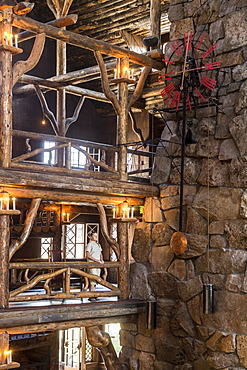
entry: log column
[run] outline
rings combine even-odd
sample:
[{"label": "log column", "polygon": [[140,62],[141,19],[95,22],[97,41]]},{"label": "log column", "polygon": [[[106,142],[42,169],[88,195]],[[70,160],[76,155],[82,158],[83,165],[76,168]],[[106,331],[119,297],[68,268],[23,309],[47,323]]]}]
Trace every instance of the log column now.
[{"label": "log column", "polygon": [[128,222],[124,221],[119,221],[117,225],[117,233],[119,246],[120,250],[120,254],[119,261],[121,265],[119,268],[118,282],[119,288],[121,292],[120,298],[123,299],[128,299],[130,294],[129,272],[130,268],[129,260],[128,245]]},{"label": "log column", "polygon": [[150,5],[150,35],[153,36],[157,36],[159,41],[158,43],[159,44],[152,48],[155,49],[160,47],[161,37],[161,25],[160,27],[161,21],[161,1],[159,0],[151,0]]},{"label": "log column", "polygon": [[[10,167],[12,144],[12,60],[11,45],[12,41],[11,37],[12,33],[12,8],[0,9],[0,17],[2,17],[2,22],[0,22],[0,103],[0,167]],[[10,221],[8,215],[0,215],[0,308],[8,307],[9,285],[9,270],[8,266],[9,256],[9,233]],[[6,205],[4,199],[3,200],[2,208],[6,210]]]},{"label": "log column", "polygon": [[[127,141],[127,134],[128,112],[128,83],[124,81],[119,83],[118,90],[118,99],[121,107],[120,113],[117,118],[117,124],[118,140],[117,144],[118,144],[120,148],[118,162],[118,171],[120,175],[120,180],[127,180],[128,176],[127,175],[127,148],[125,145]],[[124,78],[126,73],[129,66],[129,57],[124,57],[120,59],[120,76]]]},{"label": "log column", "polygon": [[9,348],[9,335],[5,333],[4,334],[0,334],[0,365],[6,364],[6,357],[5,350],[6,352]]},{"label": "log column", "polygon": [[12,8],[6,8],[0,10],[0,16],[3,20],[0,24],[0,93],[0,162],[0,167],[9,167],[10,165],[12,146],[12,55],[11,50],[7,48],[12,42],[11,38],[12,32],[12,25],[11,21],[12,15]]}]

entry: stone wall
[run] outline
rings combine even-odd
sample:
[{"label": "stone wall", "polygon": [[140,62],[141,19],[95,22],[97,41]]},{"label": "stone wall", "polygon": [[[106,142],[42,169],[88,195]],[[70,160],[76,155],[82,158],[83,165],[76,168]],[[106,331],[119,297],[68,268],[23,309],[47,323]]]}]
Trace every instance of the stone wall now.
[{"label": "stone wall", "polygon": [[[123,324],[121,332],[121,361],[128,364],[131,369],[182,370],[231,369],[238,370],[247,369],[247,184],[247,60],[247,0],[171,0],[169,15],[171,22],[171,38],[176,39],[186,32],[198,32],[202,30],[207,31],[212,43],[217,42],[217,60],[221,60],[221,70],[218,76],[219,86],[216,93],[220,104],[220,110],[215,107],[198,110],[192,118],[192,131],[196,142],[186,146],[183,218],[185,222],[185,232],[188,242],[188,249],[181,255],[175,255],[170,246],[170,239],[174,232],[178,230],[180,179],[179,171],[180,159],[180,150],[176,144],[168,143],[164,146],[158,146],[152,180],[160,189],[160,198],[146,199],[143,221],[136,228],[132,251],[135,261],[131,266],[131,297],[157,301],[157,329],[146,329],[146,318],[141,316],[136,324]],[[202,307],[202,296],[203,284],[208,282],[214,284],[215,310],[214,314],[204,314]],[[181,120],[169,116],[169,123],[172,133],[165,128],[161,138],[175,143],[181,141]]]}]

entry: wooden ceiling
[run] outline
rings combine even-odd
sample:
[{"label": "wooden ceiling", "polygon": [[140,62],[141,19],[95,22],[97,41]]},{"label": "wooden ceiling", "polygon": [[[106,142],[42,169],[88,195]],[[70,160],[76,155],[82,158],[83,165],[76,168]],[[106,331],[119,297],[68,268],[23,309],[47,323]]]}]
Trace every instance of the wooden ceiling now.
[{"label": "wooden ceiling", "polygon": [[[141,49],[143,38],[150,35],[150,0],[73,0],[69,13],[73,13],[78,15],[78,20],[76,24],[67,29],[87,36],[123,47],[134,48],[136,52],[144,52]],[[45,22],[55,19],[47,5],[45,0],[32,0],[35,4],[33,11],[29,15],[30,17],[40,21]],[[170,1],[165,0],[161,0],[162,17],[161,22],[161,34],[169,33],[170,24],[167,15]],[[83,67],[91,65],[89,57],[88,64]],[[76,52],[72,54],[77,54],[82,51]],[[96,64],[94,59],[94,64]]]}]

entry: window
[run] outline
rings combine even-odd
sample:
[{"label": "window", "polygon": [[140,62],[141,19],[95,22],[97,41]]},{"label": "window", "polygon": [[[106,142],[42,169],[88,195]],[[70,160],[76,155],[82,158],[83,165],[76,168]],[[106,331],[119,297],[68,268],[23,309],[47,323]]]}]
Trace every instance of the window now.
[{"label": "window", "polygon": [[[44,152],[43,155],[44,153],[43,161],[45,164],[54,165],[56,164],[56,152],[57,151],[53,150],[49,152]],[[48,149],[51,148],[57,144],[54,142],[48,141],[44,141],[44,149]]]},{"label": "window", "polygon": [[53,245],[53,238],[49,237],[47,238],[41,238],[41,258],[45,259],[49,259],[49,253],[51,249],[52,251]]},{"label": "window", "polygon": [[[73,147],[71,149],[71,166],[73,167],[85,169],[87,159],[85,154],[79,150]],[[85,147],[81,147],[81,149],[86,150],[86,148]]]}]

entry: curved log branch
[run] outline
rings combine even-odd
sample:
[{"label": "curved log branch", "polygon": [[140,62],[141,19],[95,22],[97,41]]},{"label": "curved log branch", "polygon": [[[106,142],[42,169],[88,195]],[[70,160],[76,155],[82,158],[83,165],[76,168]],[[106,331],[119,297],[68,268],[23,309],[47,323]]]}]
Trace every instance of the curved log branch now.
[{"label": "curved log branch", "polygon": [[78,119],[79,115],[79,114],[84,103],[86,98],[85,96],[81,96],[77,105],[75,109],[74,114],[72,117],[66,119],[65,122],[65,126],[66,132],[72,123],[73,123]]},{"label": "curved log branch", "polygon": [[[82,276],[86,277],[90,279],[96,280],[99,284],[108,288],[113,291],[118,291],[118,289],[120,288],[116,287],[110,283],[109,283],[100,277],[96,275],[85,272],[74,268],[71,268],[71,272],[79,275]],[[99,266],[99,268],[103,268],[101,267]]]},{"label": "curved log branch", "polygon": [[144,140],[144,138],[142,134],[142,130],[141,129],[137,127],[136,122],[136,121],[135,117],[133,113],[130,108],[129,114],[130,120],[131,118],[132,129],[134,133],[138,136],[139,140],[143,142]]},{"label": "curved log branch", "polygon": [[32,151],[19,156],[12,159],[13,164],[14,163],[17,162],[17,163],[24,160],[37,155],[37,154],[47,152],[51,152],[54,150],[60,149],[63,148],[68,147],[69,143],[64,143],[66,144],[54,145],[53,147],[45,149],[43,148],[38,148]]},{"label": "curved log branch", "polygon": [[139,79],[136,87],[133,94],[132,95],[129,100],[127,109],[130,110],[130,109],[140,96],[141,96],[146,79],[152,68],[151,66],[147,66],[149,67],[145,67]]},{"label": "curved log branch", "polygon": [[41,281],[46,279],[46,280],[50,278],[50,279],[63,273],[68,269],[64,268],[50,273],[45,273],[38,276],[31,281],[30,280],[27,284],[16,289],[9,294],[10,297],[14,297],[19,294],[24,292],[32,288],[37,285]]},{"label": "curved log branch", "polygon": [[96,326],[92,326],[90,327],[86,327],[87,338],[90,345],[97,348],[101,353],[105,363],[106,368],[109,370],[118,370],[122,369],[122,365],[120,363],[115,350],[111,341],[110,335],[107,333],[102,331]]},{"label": "curved log branch", "polygon": [[24,228],[22,233],[19,239],[13,240],[10,246],[9,255],[9,261],[10,261],[16,251],[20,249],[23,244],[25,243],[31,232],[34,221],[36,217],[37,213],[41,201],[41,197],[36,199],[32,199],[30,207],[24,223]]},{"label": "curved log branch", "polygon": [[58,135],[58,126],[57,121],[53,113],[49,108],[47,104],[46,100],[43,93],[42,93],[40,88],[38,85],[34,85],[34,87],[36,91],[36,93],[40,101],[44,115],[49,121],[56,135]]},{"label": "curved log branch", "polygon": [[102,161],[98,161],[92,157],[89,153],[80,147],[79,145],[73,144],[72,146],[78,150],[79,151],[80,151],[88,157],[90,161],[97,165],[98,165],[110,172],[115,173],[117,174],[118,172],[114,169],[111,167],[107,165],[103,162]]},{"label": "curved log branch", "polygon": [[121,110],[119,102],[116,96],[110,89],[107,72],[103,58],[101,52],[97,51],[94,51],[94,54],[99,66],[101,74],[102,87],[106,97],[111,101],[114,108],[117,114],[118,115],[119,115]]},{"label": "curved log branch", "polygon": [[97,203],[97,207],[99,212],[100,218],[101,231],[106,241],[108,242],[115,252],[118,259],[119,259],[120,254],[119,245],[115,239],[109,235],[107,224],[107,222],[105,210],[102,204],[101,203]]},{"label": "curved log branch", "polygon": [[34,68],[39,61],[43,51],[45,40],[45,34],[43,33],[37,35],[34,43],[33,48],[29,57],[26,61],[17,61],[13,68],[13,86],[14,86],[21,76],[25,73],[29,71]]}]

